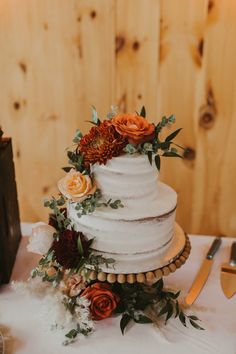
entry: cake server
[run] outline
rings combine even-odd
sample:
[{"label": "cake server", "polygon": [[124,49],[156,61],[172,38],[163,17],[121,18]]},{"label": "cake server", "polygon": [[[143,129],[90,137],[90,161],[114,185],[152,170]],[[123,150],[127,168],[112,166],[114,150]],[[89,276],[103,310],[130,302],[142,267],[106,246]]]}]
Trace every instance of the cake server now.
[{"label": "cake server", "polygon": [[228,263],[222,264],[221,271],[221,286],[224,293],[227,298],[231,298],[236,292],[236,242],[233,242],[231,248],[230,262]]},{"label": "cake server", "polygon": [[193,283],[190,289],[188,294],[185,299],[186,303],[190,305],[196,300],[206,282],[211,270],[213,263],[213,258],[216,253],[218,250],[222,242],[220,238],[215,238],[209,250]]}]

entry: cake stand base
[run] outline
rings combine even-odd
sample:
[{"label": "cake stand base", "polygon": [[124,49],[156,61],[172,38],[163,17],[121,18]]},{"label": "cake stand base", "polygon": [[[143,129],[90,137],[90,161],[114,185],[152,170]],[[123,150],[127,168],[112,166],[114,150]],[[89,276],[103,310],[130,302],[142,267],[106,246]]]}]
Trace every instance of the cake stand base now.
[{"label": "cake stand base", "polygon": [[[90,280],[106,281],[109,283],[113,283],[117,282],[122,284],[123,283],[127,283],[132,284],[136,282],[150,284],[154,283],[164,276],[166,276],[174,272],[184,264],[188,258],[191,250],[191,246],[188,235],[185,233],[179,225],[176,225],[177,232],[175,235],[175,245],[169,250],[171,251],[166,253],[169,254],[169,258],[165,259],[165,265],[156,269],[147,272],[139,273],[123,274],[119,274],[104,272],[89,271],[88,276]],[[177,241],[178,246],[175,253],[174,251],[176,244]]]}]

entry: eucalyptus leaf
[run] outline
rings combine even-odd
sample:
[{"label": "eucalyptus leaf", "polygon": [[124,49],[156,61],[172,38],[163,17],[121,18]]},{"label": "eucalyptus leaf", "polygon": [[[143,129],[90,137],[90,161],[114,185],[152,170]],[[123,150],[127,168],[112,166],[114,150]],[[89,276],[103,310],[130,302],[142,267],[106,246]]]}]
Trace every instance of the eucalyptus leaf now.
[{"label": "eucalyptus leaf", "polygon": [[79,254],[82,255],[84,254],[84,251],[82,243],[80,236],[79,236],[77,240],[77,246]]},{"label": "eucalyptus leaf", "polygon": [[174,115],[172,114],[168,119],[169,123],[174,123],[175,121],[176,120]]},{"label": "eucalyptus leaf", "polygon": [[179,318],[182,324],[186,327],[186,318],[183,312],[181,311],[180,310],[179,317]]},{"label": "eucalyptus leaf", "polygon": [[92,239],[88,240],[87,244],[88,248],[91,246],[94,241],[95,238],[90,238]]},{"label": "eucalyptus leaf", "polygon": [[153,321],[148,317],[144,315],[140,315],[136,318],[133,318],[134,322],[141,324],[152,323]]},{"label": "eucalyptus leaf", "polygon": [[147,155],[150,163],[152,166],[152,151],[147,151]]},{"label": "eucalyptus leaf", "polygon": [[34,268],[34,270],[33,268],[30,274],[31,278],[35,278],[38,274],[38,270]]},{"label": "eucalyptus leaf", "polygon": [[154,288],[159,292],[161,292],[163,288],[164,284],[162,277],[161,279],[160,279],[151,286]]},{"label": "eucalyptus leaf", "polygon": [[158,170],[159,171],[160,171],[161,161],[160,156],[159,155],[155,155],[155,163]]},{"label": "eucalyptus leaf", "polygon": [[166,142],[162,142],[159,144],[159,148],[163,150],[169,149],[170,145],[170,142],[168,141],[164,141]]},{"label": "eucalyptus leaf", "polygon": [[153,145],[151,143],[147,142],[143,144],[143,151],[146,152],[151,151],[152,153],[153,149]]},{"label": "eucalyptus leaf", "polygon": [[71,167],[69,166],[67,167],[62,167],[62,171],[63,169],[67,174],[71,169]]},{"label": "eucalyptus leaf", "polygon": [[168,301],[160,311],[158,314],[159,317],[165,314],[166,312],[167,314],[170,308],[170,305]]},{"label": "eucalyptus leaf", "polygon": [[124,150],[124,152],[131,154],[133,154],[137,152],[137,149],[131,144],[127,144],[123,150]]},{"label": "eucalyptus leaf", "polygon": [[79,143],[79,142],[83,136],[83,135],[79,129],[77,129],[76,132],[75,136],[73,140],[74,143]]},{"label": "eucalyptus leaf", "polygon": [[95,107],[93,105],[92,108],[92,122],[97,125],[99,125],[101,123],[98,117],[98,114]]},{"label": "eucalyptus leaf", "polygon": [[168,119],[164,116],[163,118],[162,116],[161,125],[163,127],[168,124]]},{"label": "eucalyptus leaf", "polygon": [[166,294],[169,298],[173,299],[177,299],[179,297],[180,293],[180,291],[176,292],[178,293],[168,292],[166,292]]},{"label": "eucalyptus leaf", "polygon": [[164,152],[162,156],[169,157],[175,157],[184,158],[182,156],[177,153],[176,153],[172,151],[168,151]]},{"label": "eucalyptus leaf", "polygon": [[175,318],[179,316],[180,312],[179,304],[178,301],[176,301],[175,306],[175,312],[176,310]]},{"label": "eucalyptus leaf", "polygon": [[197,323],[190,319],[190,324],[196,329],[200,330],[204,330],[205,329],[197,324]]},{"label": "eucalyptus leaf", "polygon": [[142,106],[140,113],[140,116],[144,117],[145,119],[146,117],[146,111],[145,106]]},{"label": "eucalyptus leaf", "polygon": [[108,119],[111,119],[118,114],[118,106],[114,105],[112,105],[111,108],[111,112],[108,113],[107,116]]},{"label": "eucalyptus leaf", "polygon": [[78,331],[75,329],[73,329],[69,331],[65,336],[70,339],[74,338],[78,335]]},{"label": "eucalyptus leaf", "polygon": [[174,308],[172,304],[170,302],[169,305],[167,315],[165,321],[166,324],[168,320],[169,319],[172,317],[174,310]]},{"label": "eucalyptus leaf", "polygon": [[50,205],[50,201],[48,200],[44,200],[44,207],[49,207]]},{"label": "eucalyptus leaf", "polygon": [[199,319],[197,316],[193,315],[189,315],[188,318],[194,320],[194,321],[198,321]]},{"label": "eucalyptus leaf", "polygon": [[123,335],[124,335],[124,331],[129,322],[133,319],[132,318],[129,314],[124,313],[126,314],[123,314],[121,319],[120,322],[120,328]]},{"label": "eucalyptus leaf", "polygon": [[172,147],[171,147],[170,151],[173,152],[178,153],[178,150],[176,148]]},{"label": "eucalyptus leaf", "polygon": [[92,121],[85,120],[85,122],[89,123],[93,125],[97,126],[98,124]]},{"label": "eucalyptus leaf", "polygon": [[165,141],[172,141],[178,134],[182,129],[183,128],[180,128],[176,130],[172,133],[166,137]]},{"label": "eucalyptus leaf", "polygon": [[73,161],[75,156],[75,153],[71,151],[67,151],[67,155],[70,160]]}]

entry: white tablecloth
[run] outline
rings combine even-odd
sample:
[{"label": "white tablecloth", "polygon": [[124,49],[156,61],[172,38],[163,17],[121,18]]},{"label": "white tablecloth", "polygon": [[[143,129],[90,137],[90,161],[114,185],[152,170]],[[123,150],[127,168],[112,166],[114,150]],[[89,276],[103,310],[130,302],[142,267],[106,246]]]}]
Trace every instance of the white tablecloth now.
[{"label": "white tablecloth", "polygon": [[[124,354],[128,353],[143,354],[165,354],[169,353],[190,354],[215,353],[222,354],[236,354],[236,295],[229,300],[225,298],[220,286],[220,266],[222,262],[228,261],[232,238],[224,238],[221,248],[216,256],[212,271],[206,285],[190,311],[201,318],[201,324],[206,331],[200,331],[190,328],[185,328],[176,320],[170,320],[166,327],[157,328],[152,325],[135,325],[130,327],[123,337],[120,331],[119,326],[119,318],[111,318],[97,323],[95,333],[87,338],[81,338],[75,343],[66,347],[61,344],[63,339],[62,333],[50,330],[50,318],[46,324],[40,315],[41,300],[28,295],[20,295],[12,290],[9,284],[0,288],[0,329],[9,337],[6,341],[7,349],[7,354],[59,354],[63,353],[90,354]],[[181,289],[184,295],[189,288],[202,260],[214,237],[206,236],[190,236],[192,247],[190,257],[186,264],[174,273],[165,278],[165,283],[176,289]],[[14,268],[12,279],[17,280],[26,279],[31,268],[35,265],[36,259],[32,254],[26,252],[27,237],[23,237]],[[30,225],[23,225],[24,234],[27,235]]]}]

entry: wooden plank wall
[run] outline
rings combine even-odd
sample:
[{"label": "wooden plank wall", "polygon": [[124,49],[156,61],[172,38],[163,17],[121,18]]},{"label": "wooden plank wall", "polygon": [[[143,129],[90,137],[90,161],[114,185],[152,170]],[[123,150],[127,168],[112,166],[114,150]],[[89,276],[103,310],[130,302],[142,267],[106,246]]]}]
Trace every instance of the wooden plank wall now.
[{"label": "wooden plank wall", "polygon": [[49,0],[0,0],[0,122],[6,134],[13,137],[17,180],[22,221],[46,219],[47,212],[42,205],[42,199],[56,192],[56,181],[64,174],[60,169],[66,162],[65,152],[77,127],[85,131],[89,125],[84,121],[90,118],[90,106],[94,104],[103,118],[111,104],[118,104],[121,111],[135,111],[145,104],[150,120],[158,121],[162,115],[174,113],[177,118],[177,126],[185,128],[177,140],[190,149],[184,161],[167,159],[162,164],[161,178],[177,190],[179,197],[177,218],[187,232],[195,233],[225,235],[236,235],[236,163],[234,145],[236,130],[236,3],[232,0]]}]

